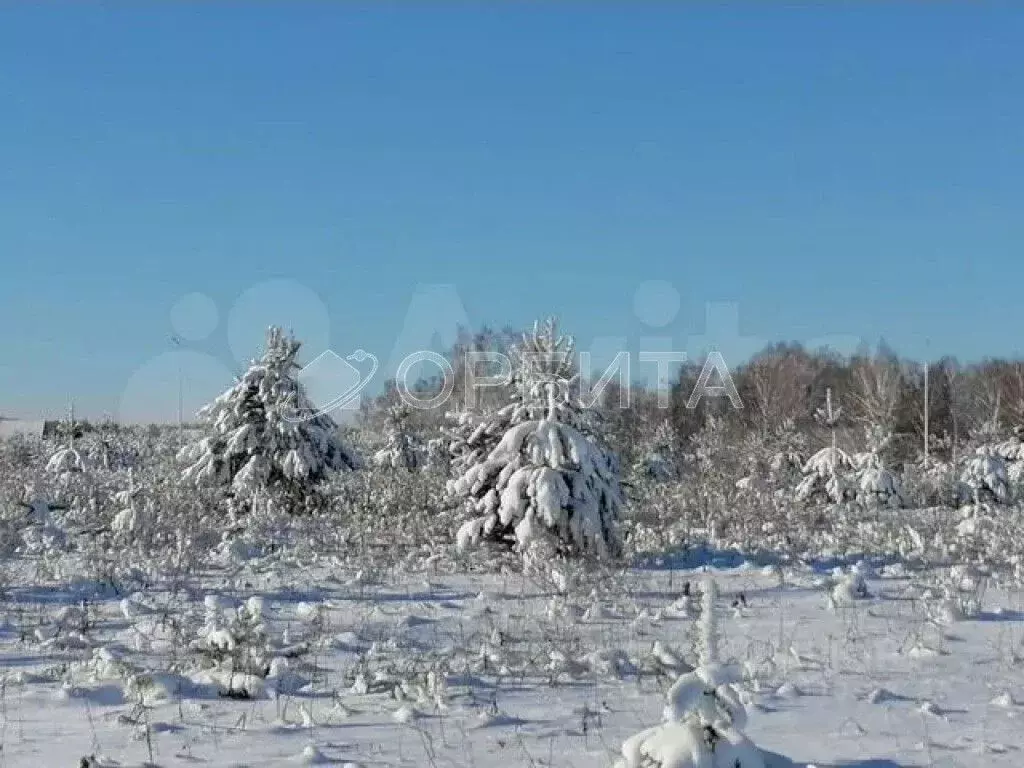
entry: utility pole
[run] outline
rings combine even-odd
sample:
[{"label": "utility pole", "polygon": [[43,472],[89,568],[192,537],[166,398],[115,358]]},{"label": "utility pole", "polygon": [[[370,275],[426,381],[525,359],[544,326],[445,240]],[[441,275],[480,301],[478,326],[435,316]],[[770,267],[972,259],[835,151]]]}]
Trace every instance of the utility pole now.
[{"label": "utility pole", "polygon": [[[183,415],[183,377],[180,356],[177,362],[177,420],[179,431],[182,431],[184,426]],[[180,338],[175,335],[171,335],[171,342],[176,348],[180,348],[182,343]]]},{"label": "utility pole", "polygon": [[924,461],[924,467],[927,468],[929,464],[929,418],[930,412],[929,385],[929,375],[930,363],[928,357],[929,353],[928,351],[929,343],[926,338],[925,343],[926,351],[924,365],[924,400],[923,423],[924,434],[923,437]]},{"label": "utility pole", "polygon": [[926,469],[929,462],[929,366],[927,360],[924,365],[924,465]]},{"label": "utility pole", "polygon": [[839,411],[833,409],[832,392],[831,387],[826,387],[826,422],[831,429],[832,451],[832,461],[836,463],[837,451],[837,439],[835,426],[838,420]]}]

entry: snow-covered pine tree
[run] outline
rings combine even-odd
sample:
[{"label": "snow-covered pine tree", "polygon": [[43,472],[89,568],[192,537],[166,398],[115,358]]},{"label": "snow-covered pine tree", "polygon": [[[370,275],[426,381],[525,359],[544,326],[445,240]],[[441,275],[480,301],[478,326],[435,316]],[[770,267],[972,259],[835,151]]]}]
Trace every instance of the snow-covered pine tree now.
[{"label": "snow-covered pine tree", "polygon": [[512,424],[512,418],[516,410],[516,403],[514,402],[496,411],[481,413],[469,410],[446,413],[447,424],[441,430],[447,441],[449,457],[449,468],[452,480],[463,476],[469,468],[483,461],[498,444],[502,437]]},{"label": "snow-covered pine tree", "polygon": [[707,412],[702,428],[692,435],[689,442],[692,453],[688,456],[691,472],[688,485],[692,494],[693,509],[699,510],[700,526],[704,528],[711,546],[720,546],[719,537],[727,533],[726,527],[741,522],[735,514],[738,496],[742,494],[742,489],[737,488],[737,476],[742,471],[738,465],[743,460],[742,453],[732,450],[732,442],[724,419]]},{"label": "snow-covered pine tree", "polygon": [[1018,445],[1021,435],[1016,429],[1008,439],[1003,423],[1002,412],[1003,407],[1001,393],[998,388],[982,400],[992,410],[973,433],[973,441],[977,445],[972,455],[968,455],[963,462],[956,493],[959,502],[979,504],[989,502],[1008,504],[1013,500],[1016,471],[1010,472],[1018,457]]},{"label": "snow-covered pine tree", "polygon": [[80,452],[76,447],[75,443],[78,426],[75,420],[74,404],[69,405],[69,414],[67,422],[63,424],[60,431],[66,438],[66,444],[53,453],[46,466],[47,471],[66,477],[71,474],[84,472],[86,468],[85,462]]},{"label": "snow-covered pine tree", "polygon": [[665,481],[676,479],[678,475],[679,447],[680,441],[676,430],[669,419],[663,419],[656,427],[651,436],[647,445],[642,448],[642,457],[633,470],[636,475],[658,481]]},{"label": "snow-covered pine tree", "polygon": [[777,489],[786,486],[800,474],[806,460],[806,435],[798,430],[793,419],[787,417],[773,434],[771,457],[769,461],[769,480],[773,488]]},{"label": "snow-covered pine tree", "polygon": [[1012,430],[1012,435],[1004,441],[1000,442],[993,447],[993,452],[1006,462],[1008,475],[1011,482],[1018,485],[1024,483],[1024,427],[1018,426]]},{"label": "snow-covered pine tree", "polygon": [[[513,348],[513,401],[474,430],[460,459],[465,467],[462,475],[449,482],[449,495],[463,500],[473,517],[457,532],[460,549],[483,540],[503,543],[532,556],[552,551],[563,555],[594,554],[602,557],[618,553],[617,523],[623,499],[617,457],[586,431],[586,413],[577,391],[572,338],[558,335],[556,322],[550,319],[523,336],[522,342]],[[500,434],[493,448],[487,444]]]},{"label": "snow-covered pine tree", "polygon": [[623,742],[621,750],[622,758],[615,768],[765,768],[764,754],[743,732],[747,719],[747,711],[741,700],[734,670],[719,662],[717,618],[715,611],[718,588],[710,577],[703,586],[699,641],[700,665],[693,671],[680,675],[668,692],[662,724],[642,731]]},{"label": "snow-covered pine tree", "polygon": [[803,478],[796,488],[796,500],[802,502],[809,502],[821,497],[837,504],[847,499],[849,494],[849,473],[855,468],[852,460],[846,452],[836,447],[827,447],[819,451],[810,458],[803,467]]},{"label": "snow-covered pine tree", "polygon": [[854,456],[852,460],[856,468],[856,498],[868,507],[876,508],[881,506],[902,507],[904,503],[900,481],[897,475],[886,467],[883,457],[883,453],[892,441],[892,434],[882,426],[875,424],[866,426],[866,438],[867,450]]},{"label": "snow-covered pine tree", "polygon": [[460,477],[479,457],[472,457],[473,452],[478,449],[469,443],[476,432],[482,421],[478,414],[467,410],[445,412],[443,423],[440,428],[441,438],[444,442],[447,458],[447,466],[452,478]]},{"label": "snow-covered pine tree", "polygon": [[[1010,498],[1019,497],[1024,489],[1024,427],[1018,426],[1013,428],[1008,436],[1000,424],[997,411],[979,429],[976,436],[980,444],[974,457],[968,459],[965,466],[962,481],[971,483],[970,477],[977,479],[987,474],[997,473],[996,466],[1001,462],[1004,468],[1007,487],[1005,494],[997,482],[988,487],[983,483],[979,486],[976,482],[971,485],[972,491],[984,487],[1001,503],[1007,503]],[[981,472],[982,461],[977,456],[991,457],[989,471]]]},{"label": "snow-covered pine tree", "polygon": [[796,500],[802,502],[808,502],[822,496],[831,502],[840,503],[848,498],[849,492],[847,475],[855,468],[851,457],[837,445],[836,427],[841,418],[842,408],[834,407],[831,389],[826,389],[826,406],[816,412],[816,419],[831,431],[831,445],[815,453],[805,464],[802,470],[804,477],[798,485],[796,491]]},{"label": "snow-covered pine tree", "polygon": [[212,427],[212,434],[180,450],[179,460],[189,463],[182,478],[198,485],[224,488],[228,497],[245,509],[256,495],[268,495],[291,511],[299,511],[316,499],[315,488],[331,471],[357,468],[357,458],[340,440],[337,424],[327,415],[319,413],[306,394],[297,374],[300,367],[296,360],[301,343],[272,326],[267,332],[265,352],[259,360],[253,362],[238,382],[200,411],[200,418]]},{"label": "snow-covered pine tree", "polygon": [[388,408],[385,413],[384,426],[386,438],[385,447],[375,453],[373,457],[374,465],[381,468],[412,471],[420,467],[422,463],[421,456],[422,452],[412,433],[409,422],[410,411],[404,404],[397,404]]},{"label": "snow-covered pine tree", "polygon": [[438,437],[430,439],[426,442],[425,453],[425,459],[422,470],[437,474],[443,478],[449,476],[451,465],[451,459],[449,441],[443,433]]},{"label": "snow-covered pine tree", "polygon": [[974,455],[967,458],[960,479],[962,500],[979,504],[990,501],[1002,504],[1011,504],[1013,496],[1005,460],[989,446],[982,446],[977,449]]}]

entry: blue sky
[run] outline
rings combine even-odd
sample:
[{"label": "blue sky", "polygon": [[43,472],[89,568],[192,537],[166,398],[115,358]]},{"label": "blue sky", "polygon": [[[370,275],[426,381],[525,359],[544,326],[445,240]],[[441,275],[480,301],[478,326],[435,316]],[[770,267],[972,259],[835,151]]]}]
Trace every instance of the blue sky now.
[{"label": "blue sky", "polygon": [[[408,317],[411,298],[426,295],[447,324],[454,295],[472,324],[522,325],[554,312],[585,348],[716,345],[734,356],[768,340],[884,340],[908,356],[949,353],[968,359],[1021,353],[1019,306],[1024,236],[1024,8],[993,4],[823,4],[790,9],[707,4],[481,5],[194,4],[14,5],[0,7],[0,321],[0,414],[60,413],[71,396],[86,414],[112,413],[152,385],[154,418],[166,417],[173,369],[186,368],[190,398],[198,398],[249,355],[270,316],[343,353],[361,346],[388,360],[406,329],[421,331],[431,320]],[[720,341],[705,326],[708,313],[727,326]],[[669,306],[636,310],[637,292]],[[175,349],[169,337],[184,328],[187,338]]]}]

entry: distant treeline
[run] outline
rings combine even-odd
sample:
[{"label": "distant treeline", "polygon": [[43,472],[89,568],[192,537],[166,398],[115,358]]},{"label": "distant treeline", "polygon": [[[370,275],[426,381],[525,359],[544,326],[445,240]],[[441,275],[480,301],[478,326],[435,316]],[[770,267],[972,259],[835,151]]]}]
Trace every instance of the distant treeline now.
[{"label": "distant treeline", "polygon": [[[785,428],[816,435],[825,434],[818,412],[824,405],[828,389],[842,414],[838,427],[842,439],[854,444],[863,442],[865,427],[880,429],[892,435],[893,460],[909,459],[920,452],[924,434],[925,414],[925,364],[904,358],[882,343],[875,351],[865,347],[848,357],[827,349],[810,350],[799,343],[775,343],[738,365],[730,365],[732,378],[744,407],[734,409],[726,397],[702,398],[693,409],[686,406],[702,370],[704,359],[684,363],[673,381],[668,408],[660,408],[652,387],[632,386],[629,409],[619,409],[620,387],[614,379],[605,390],[602,409],[608,428],[615,432],[620,449],[643,442],[642,437],[667,419],[681,443],[702,429],[710,415],[719,420],[728,434],[769,436]],[[948,459],[960,447],[983,438],[1008,435],[1024,426],[1024,360],[988,359],[964,365],[948,355],[928,363],[928,428],[933,456]],[[487,330],[465,335],[449,353],[456,379],[453,396],[445,408],[416,414],[423,427],[431,427],[448,411],[459,410],[467,374],[464,364],[467,350],[507,351],[520,335],[507,330],[498,332]],[[392,385],[376,402],[364,403],[363,419],[374,419],[381,406],[394,402],[398,396]],[[506,394],[493,387],[478,398],[483,407],[500,404]],[[425,393],[439,389],[439,380],[421,381],[418,388]]]}]

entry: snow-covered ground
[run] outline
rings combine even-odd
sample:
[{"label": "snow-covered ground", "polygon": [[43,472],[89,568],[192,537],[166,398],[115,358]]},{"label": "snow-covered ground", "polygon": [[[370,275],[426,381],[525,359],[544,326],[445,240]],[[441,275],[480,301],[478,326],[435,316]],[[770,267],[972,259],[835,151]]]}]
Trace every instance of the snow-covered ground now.
[{"label": "snow-covered ground", "polygon": [[[25,558],[9,568],[0,609],[0,766],[72,766],[95,754],[95,765],[167,765],[266,766],[313,763],[365,766],[613,766],[625,738],[660,722],[667,689],[693,658],[699,599],[680,599],[687,581],[695,596],[709,572],[717,579],[721,657],[737,661],[750,714],[745,733],[763,749],[792,759],[797,766],[1018,766],[1024,763],[1023,594],[987,589],[981,611],[973,619],[945,622],[942,601],[927,593],[925,573],[907,574],[900,565],[868,569],[865,598],[826,568],[707,565],[614,572],[560,595],[522,575],[449,573],[355,574],[327,557],[315,563],[259,560],[156,587],[137,583],[135,595],[115,594],[63,573],[42,577],[39,563]],[[223,657],[246,658],[244,625],[251,629],[258,676],[226,678]]]},{"label": "snow-covered ground", "polygon": [[549,320],[514,345],[515,377],[504,406],[417,426],[409,409],[393,408],[344,433],[312,406],[296,376],[299,342],[271,328],[264,355],[202,414],[208,423],[196,432],[104,428],[79,437],[72,413],[57,444],[9,441],[0,457],[0,763],[11,765],[279,765],[297,762],[363,766],[547,766],[551,768],[793,768],[797,766],[1021,766],[1021,646],[1024,504],[1017,462],[1020,440],[990,447],[991,430],[981,430],[966,463],[903,462],[903,480],[885,463],[892,430],[871,427],[859,452],[841,447],[829,392],[823,422],[832,443],[807,459],[793,423],[779,434],[731,435],[715,417],[684,442],[665,424],[624,482],[617,450],[631,445],[584,406],[571,384],[570,343]]}]

